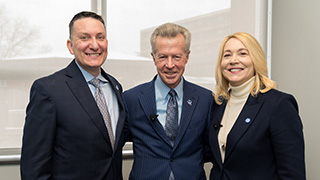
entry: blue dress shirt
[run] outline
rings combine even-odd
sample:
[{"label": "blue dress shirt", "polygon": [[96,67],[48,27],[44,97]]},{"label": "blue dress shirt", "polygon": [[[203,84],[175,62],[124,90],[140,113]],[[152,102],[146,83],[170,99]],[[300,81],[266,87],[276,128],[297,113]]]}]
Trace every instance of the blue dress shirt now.
[{"label": "blue dress shirt", "polygon": [[[167,108],[167,104],[170,98],[170,96],[168,93],[170,90],[170,88],[164,84],[158,74],[155,81],[155,90],[156,106],[158,117],[159,122],[162,124],[163,128],[165,128],[166,112]],[[173,89],[175,90],[177,94],[178,110],[178,124],[180,124],[180,121],[182,109],[183,89],[183,79],[182,77],[180,83]]]},{"label": "blue dress shirt", "polygon": [[[117,97],[111,86],[108,82],[108,80],[103,77],[100,72],[97,78],[100,79],[100,85],[104,94],[107,105],[111,120],[114,137],[116,136],[116,129],[119,116],[119,107]],[[85,70],[75,61],[80,70],[84,77],[86,81],[88,86],[90,89],[93,96],[94,98],[95,92],[95,87],[91,84],[88,82],[91,80],[95,77]]]}]

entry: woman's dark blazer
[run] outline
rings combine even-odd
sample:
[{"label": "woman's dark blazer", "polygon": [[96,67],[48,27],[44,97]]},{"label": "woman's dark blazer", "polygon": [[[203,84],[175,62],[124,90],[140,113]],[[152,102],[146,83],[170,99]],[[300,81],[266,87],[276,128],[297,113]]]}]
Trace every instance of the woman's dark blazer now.
[{"label": "woman's dark blazer", "polygon": [[288,180],[305,180],[304,144],[303,129],[301,120],[298,113],[298,106],[295,98],[291,95],[275,90],[271,90],[266,93],[259,94],[255,97],[249,95],[247,101],[227,137],[227,143],[224,163],[222,163],[217,137],[220,128],[218,126],[221,121],[226,105],[226,101],[221,105],[217,105],[214,110],[213,121],[209,135],[210,147],[213,154],[213,166],[210,173],[210,180]]}]

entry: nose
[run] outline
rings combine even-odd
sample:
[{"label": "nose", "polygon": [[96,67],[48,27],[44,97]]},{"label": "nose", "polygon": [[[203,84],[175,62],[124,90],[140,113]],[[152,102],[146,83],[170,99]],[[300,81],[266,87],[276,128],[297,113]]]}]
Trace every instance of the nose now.
[{"label": "nose", "polygon": [[239,61],[237,55],[233,55],[230,60],[230,64],[238,63]]},{"label": "nose", "polygon": [[173,68],[175,65],[172,57],[168,57],[168,59],[166,65],[167,68]]},{"label": "nose", "polygon": [[90,42],[89,47],[94,50],[97,50],[99,47],[99,45],[96,39],[94,38],[92,38]]}]

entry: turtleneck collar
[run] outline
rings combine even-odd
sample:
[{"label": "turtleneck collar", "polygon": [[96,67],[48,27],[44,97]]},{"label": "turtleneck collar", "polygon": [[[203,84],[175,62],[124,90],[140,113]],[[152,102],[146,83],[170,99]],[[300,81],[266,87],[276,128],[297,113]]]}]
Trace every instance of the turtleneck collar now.
[{"label": "turtleneck collar", "polygon": [[255,76],[254,76],[251,78],[246,82],[239,86],[234,87],[229,84],[229,86],[231,90],[231,99],[235,98],[238,99],[247,98],[250,92],[251,88],[253,85],[255,81]]}]

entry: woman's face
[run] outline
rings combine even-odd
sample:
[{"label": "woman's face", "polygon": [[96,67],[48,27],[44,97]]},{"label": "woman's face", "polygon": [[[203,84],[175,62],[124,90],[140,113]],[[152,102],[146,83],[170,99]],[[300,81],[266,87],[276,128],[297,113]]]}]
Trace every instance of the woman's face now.
[{"label": "woman's face", "polygon": [[245,47],[241,41],[235,38],[230,38],[226,43],[224,47],[224,50],[221,62],[221,68],[223,76],[228,80],[231,86],[238,86],[244,83],[254,76],[254,68],[249,52],[246,47]]}]

